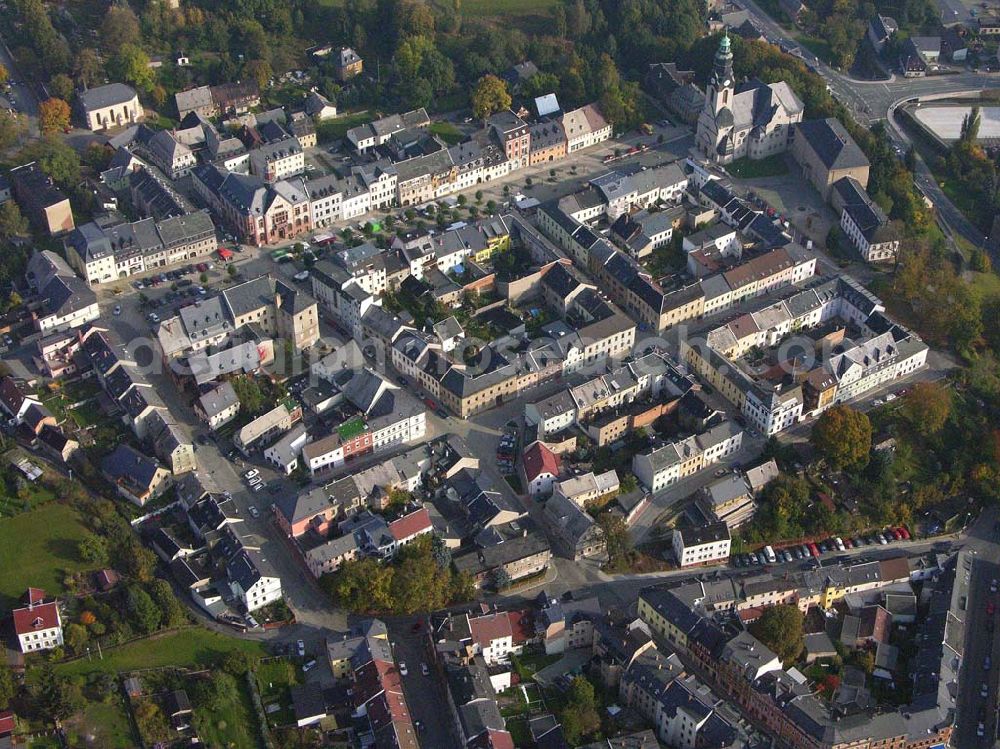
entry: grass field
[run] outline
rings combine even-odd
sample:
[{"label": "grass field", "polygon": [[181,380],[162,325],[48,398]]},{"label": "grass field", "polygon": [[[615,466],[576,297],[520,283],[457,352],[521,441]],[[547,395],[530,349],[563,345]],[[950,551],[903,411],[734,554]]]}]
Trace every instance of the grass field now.
[{"label": "grass field", "polygon": [[290,661],[282,659],[278,659],[259,664],[256,669],[257,686],[265,709],[274,704],[279,704],[282,709],[268,714],[270,725],[277,727],[289,725],[294,722],[294,718],[289,687],[300,682],[301,671]]},{"label": "grass field", "polygon": [[13,517],[0,519],[0,617],[25,593],[27,586],[39,587],[56,596],[63,592],[63,577],[65,571],[79,571],[87,568],[77,554],[77,543],[88,533],[76,512],[72,508],[56,503],[50,503]]},{"label": "grass field", "polygon": [[89,703],[84,710],[63,723],[66,732],[67,742],[70,747],[87,747],[98,746],[110,749],[129,749],[134,746],[135,742],[127,717],[117,695],[113,695],[110,703]]},{"label": "grass field", "polygon": [[741,179],[749,179],[781,176],[788,173],[788,167],[783,153],[759,160],[752,160],[748,158],[738,159],[725,168],[734,176]]},{"label": "grass field", "polygon": [[556,4],[556,0],[462,0],[461,9],[463,16],[472,17],[534,16],[547,14],[550,8]]},{"label": "grass field", "polygon": [[194,706],[194,725],[201,740],[207,747],[255,747],[261,744],[256,720],[245,679],[239,678],[237,691],[231,694],[226,702],[216,712]]},{"label": "grass field", "polygon": [[432,123],[428,128],[429,132],[440,137],[443,141],[449,145],[453,145],[459,143],[464,139],[464,135],[452,124],[448,122],[441,121]]},{"label": "grass field", "polygon": [[327,120],[322,122],[317,125],[317,139],[319,143],[326,143],[332,140],[343,138],[348,130],[354,127],[371,121],[374,117],[366,112],[351,114],[346,114],[331,120]]},{"label": "grass field", "polygon": [[98,672],[115,673],[145,668],[169,666],[191,667],[208,666],[227,653],[234,651],[243,651],[262,657],[266,651],[261,643],[236,639],[200,628],[194,627],[139,641],[111,650],[105,650],[103,659],[80,660],[55,666],[58,672],[67,676],[88,674]]}]

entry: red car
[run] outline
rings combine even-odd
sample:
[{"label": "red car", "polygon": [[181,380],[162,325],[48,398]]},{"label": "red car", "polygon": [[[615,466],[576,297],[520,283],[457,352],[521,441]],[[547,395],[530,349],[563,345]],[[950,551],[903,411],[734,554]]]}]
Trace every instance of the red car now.
[{"label": "red car", "polygon": [[986,610],[987,616],[993,616],[995,612],[995,605],[992,601],[987,604]]},{"label": "red car", "polygon": [[906,528],[901,526],[896,529],[901,536],[904,540],[910,540],[911,536]]},{"label": "red car", "polygon": [[815,543],[809,543],[808,547],[813,557],[818,558],[820,554],[819,550]]},{"label": "red car", "polygon": [[432,410],[436,410],[437,406],[434,400],[430,398],[425,398],[424,401],[427,406]]},{"label": "red car", "polygon": [[846,549],[852,549],[853,547],[853,542],[848,538],[844,538],[843,541],[844,545]]}]

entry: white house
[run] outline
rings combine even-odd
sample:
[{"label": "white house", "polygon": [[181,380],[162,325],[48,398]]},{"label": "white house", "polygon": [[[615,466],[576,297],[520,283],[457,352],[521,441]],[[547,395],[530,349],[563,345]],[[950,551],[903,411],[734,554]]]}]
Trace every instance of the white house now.
[{"label": "white house", "polygon": [[558,477],[560,469],[558,457],[541,442],[536,441],[524,452],[522,461],[529,494],[533,496],[544,495],[551,493],[554,483]]},{"label": "white house", "polygon": [[21,651],[25,653],[52,649],[63,645],[63,630],[57,601],[45,602],[44,591],[36,588],[29,588],[26,595],[26,606],[13,611],[14,628]]},{"label": "white house", "polygon": [[717,522],[694,528],[686,528],[682,530],[674,529],[672,539],[673,551],[680,567],[708,564],[723,561],[729,558],[731,545],[731,539],[728,527],[724,522]]},{"label": "white house", "polygon": [[266,559],[262,557],[258,550],[244,548],[229,561],[226,569],[230,587],[234,596],[238,598],[249,613],[280,599],[282,595],[281,581]]},{"label": "white house", "polygon": [[263,452],[266,460],[286,475],[291,474],[299,464],[299,457],[303,448],[309,440],[309,435],[304,424],[299,423]]}]

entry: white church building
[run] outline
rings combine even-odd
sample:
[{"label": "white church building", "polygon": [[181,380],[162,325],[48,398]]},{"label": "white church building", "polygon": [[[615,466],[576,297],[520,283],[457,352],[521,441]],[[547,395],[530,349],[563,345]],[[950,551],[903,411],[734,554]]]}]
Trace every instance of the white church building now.
[{"label": "white church building", "polygon": [[704,108],[698,119],[695,146],[713,162],[723,164],[745,157],[756,160],[786,151],[791,138],[791,125],[802,120],[804,106],[785,81],[767,85],[756,79],[749,81],[736,90],[732,66],[733,56],[728,35],[724,35],[715,57],[713,73],[707,88]]}]

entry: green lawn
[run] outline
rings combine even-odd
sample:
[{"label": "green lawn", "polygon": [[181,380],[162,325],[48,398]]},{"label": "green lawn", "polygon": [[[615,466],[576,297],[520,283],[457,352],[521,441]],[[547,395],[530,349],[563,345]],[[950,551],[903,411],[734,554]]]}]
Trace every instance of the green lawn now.
[{"label": "green lawn", "polygon": [[51,503],[6,519],[0,519],[0,615],[4,615],[14,602],[21,597],[29,586],[39,587],[57,596],[64,591],[62,583],[65,572],[85,570],[87,566],[78,556],[77,545],[87,532],[76,511],[65,505]]},{"label": "green lawn", "polygon": [[112,696],[112,701],[107,703],[88,703],[84,710],[63,723],[66,730],[68,744],[72,747],[85,747],[98,746],[110,749],[129,749],[135,745],[135,740],[127,717],[116,694]]},{"label": "green lawn", "polygon": [[783,154],[778,154],[761,160],[752,160],[745,157],[730,164],[725,168],[734,176],[741,179],[749,179],[781,176],[788,173],[788,167]]},{"label": "green lawn", "polygon": [[432,123],[429,127],[429,132],[439,137],[450,146],[461,142],[464,138],[463,134],[452,124],[448,122],[441,121]]},{"label": "green lawn", "polygon": [[536,672],[560,660],[562,656],[558,654],[547,655],[543,653],[530,653],[528,654],[512,656],[512,663],[516,672],[522,681],[526,682],[532,680]]},{"label": "green lawn", "polygon": [[517,16],[533,16],[547,14],[550,8],[556,4],[556,0],[463,0],[461,5],[462,15],[469,17]]},{"label": "green lawn", "polygon": [[354,127],[371,121],[374,117],[366,112],[352,114],[348,114],[329,120],[323,121],[317,125],[317,138],[319,143],[325,143],[336,139],[343,138],[348,130]]},{"label": "green lawn", "polygon": [[207,747],[257,747],[261,745],[257,721],[248,691],[248,687],[244,678],[239,678],[237,691],[215,712],[194,705],[194,725],[201,740]]},{"label": "green lawn", "polygon": [[255,670],[258,688],[261,698],[261,702],[266,710],[269,706],[276,703],[281,705],[281,710],[268,714],[268,720],[272,726],[287,726],[294,721],[289,687],[300,682],[301,671],[290,661],[283,659],[276,659],[258,665]]},{"label": "green lawn", "polygon": [[199,627],[193,627],[161,636],[137,641],[113,650],[105,650],[103,660],[81,660],[57,665],[56,670],[65,675],[84,675],[101,671],[109,673],[167,666],[193,667],[211,665],[220,657],[231,651],[243,651],[262,657],[266,651],[261,643],[228,637]]}]

